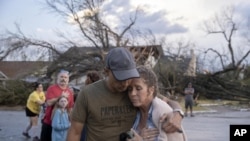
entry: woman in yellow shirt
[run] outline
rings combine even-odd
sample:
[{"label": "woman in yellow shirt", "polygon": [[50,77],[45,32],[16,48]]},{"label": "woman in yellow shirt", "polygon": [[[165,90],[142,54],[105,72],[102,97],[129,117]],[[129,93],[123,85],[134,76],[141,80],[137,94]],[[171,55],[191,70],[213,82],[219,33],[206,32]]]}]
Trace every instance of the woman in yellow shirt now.
[{"label": "woman in yellow shirt", "polygon": [[[25,110],[26,114],[26,115],[29,119],[29,123],[27,127],[25,129],[23,133],[23,135],[27,137],[28,138],[33,137],[33,141],[35,141],[39,140],[37,131],[38,129],[38,119],[41,108],[41,105],[44,104],[45,100],[45,95],[43,91],[43,85],[40,83],[36,83],[35,86],[35,90],[29,95],[26,106]],[[31,134],[29,136],[29,130]]]}]

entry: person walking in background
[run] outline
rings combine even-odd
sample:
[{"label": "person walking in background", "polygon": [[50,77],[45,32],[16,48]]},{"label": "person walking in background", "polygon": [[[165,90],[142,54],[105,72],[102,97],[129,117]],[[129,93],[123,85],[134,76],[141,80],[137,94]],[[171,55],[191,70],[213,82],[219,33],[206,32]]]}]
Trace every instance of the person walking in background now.
[{"label": "person walking in background", "polygon": [[52,122],[52,141],[66,141],[66,137],[69,126],[70,128],[70,123],[69,116],[67,108],[68,102],[67,97],[63,96],[61,96],[58,100],[54,107],[52,114],[52,118],[51,116]]},{"label": "person walking in background", "polygon": [[160,117],[164,115],[164,114],[168,114],[173,112],[173,109],[164,101],[157,97],[155,96],[159,95],[158,88],[158,82],[157,77],[153,70],[144,66],[141,66],[137,68],[137,69],[140,75],[140,78],[133,78],[131,83],[128,87],[128,95],[133,105],[134,106],[138,108],[137,115],[134,123],[132,132],[135,132],[132,134],[138,134],[138,137],[141,136],[142,131],[146,128],[157,128],[160,132],[158,136],[151,136],[144,138],[139,137],[141,138],[138,140],[166,141],[184,141],[185,137],[184,133],[174,132],[176,133],[165,133],[162,129],[162,122],[159,121]]},{"label": "person walking in background", "polygon": [[190,116],[192,117],[194,116],[193,111],[193,103],[194,99],[193,101],[194,91],[194,87],[193,89],[192,84],[193,83],[189,82],[187,87],[184,89],[185,99],[185,116],[188,116],[188,107],[190,110]]},{"label": "person walking in background", "polygon": [[74,99],[73,92],[69,87],[68,85],[69,81],[69,72],[64,70],[61,70],[58,74],[56,84],[52,85],[47,89],[46,96],[46,108],[44,118],[42,124],[41,137],[41,141],[51,141],[52,127],[51,125],[52,121],[51,116],[53,108],[56,102],[58,101],[59,97],[63,96],[67,97],[68,101],[67,109],[69,109],[68,114],[70,111],[74,104]]},{"label": "person walking in background", "polygon": [[[71,125],[68,132],[67,141],[79,141],[83,127],[86,126],[87,128],[87,133],[86,133],[88,141],[99,141],[104,140],[111,141],[115,141],[119,140],[119,135],[124,132],[130,130],[133,124],[134,120],[136,116],[136,108],[132,104],[129,99],[127,92],[127,88],[130,83],[132,78],[138,78],[139,74],[136,68],[136,64],[133,56],[128,49],[121,47],[117,47],[110,50],[105,59],[105,66],[104,70],[105,74],[105,78],[92,84],[85,86],[81,91],[76,101],[72,114]],[[169,122],[166,126],[169,130],[174,129],[175,132],[178,128],[175,124]],[[157,132],[149,132],[150,134],[157,135]],[[174,114],[170,117],[175,118],[178,114]],[[150,135],[147,132],[146,136]],[[166,121],[172,121],[170,119]]]},{"label": "person walking in background", "polygon": [[[43,91],[43,85],[40,83],[35,83],[35,90],[29,95],[25,109],[26,115],[29,119],[29,123],[22,134],[26,137],[28,138],[32,137],[33,139],[33,141],[39,141],[38,132],[37,134],[38,126],[38,119],[41,108],[41,105],[43,105],[45,101],[45,95]],[[29,133],[30,130],[30,135]]]}]

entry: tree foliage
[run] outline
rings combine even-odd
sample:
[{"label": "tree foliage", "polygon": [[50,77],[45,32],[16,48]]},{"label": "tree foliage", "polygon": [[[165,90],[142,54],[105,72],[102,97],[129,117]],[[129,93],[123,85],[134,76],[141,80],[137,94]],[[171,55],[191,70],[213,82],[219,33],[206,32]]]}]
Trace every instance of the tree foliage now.
[{"label": "tree foliage", "polygon": [[0,85],[0,105],[14,106],[17,105],[25,105],[27,101],[27,99],[29,95],[33,90],[32,85],[28,83],[26,83],[22,81],[12,80],[8,80],[10,81],[5,81],[5,85]]}]

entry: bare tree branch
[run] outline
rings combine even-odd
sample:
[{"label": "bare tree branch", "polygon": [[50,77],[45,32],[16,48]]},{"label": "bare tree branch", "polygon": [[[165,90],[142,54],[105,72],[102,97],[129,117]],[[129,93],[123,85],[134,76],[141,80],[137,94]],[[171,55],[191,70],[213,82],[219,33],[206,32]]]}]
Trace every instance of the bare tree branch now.
[{"label": "bare tree branch", "polygon": [[[242,63],[249,55],[250,50],[249,50],[244,54],[239,58],[241,59],[236,60],[233,44],[232,42],[234,38],[235,34],[238,29],[237,27],[237,23],[234,19],[234,9],[231,7],[230,7],[221,12],[222,15],[221,16],[217,16],[217,15],[212,19],[205,22],[204,23],[204,27],[205,31],[209,34],[222,34],[224,38],[227,43],[227,48],[230,54],[231,60],[230,64],[226,64],[231,66],[228,67],[232,69],[237,69]],[[212,51],[217,54],[217,55],[220,59],[220,63],[221,63],[223,69],[226,69],[224,60],[222,58],[222,54],[217,51],[213,49],[209,49],[206,51]],[[228,69],[223,72],[228,72]],[[219,75],[223,70],[218,73]]]},{"label": "bare tree branch", "polygon": [[221,55],[218,51],[211,48],[208,49],[204,52],[205,54],[209,52],[210,51],[214,52],[216,55],[217,53],[217,55],[220,59],[221,64],[223,69],[225,69],[225,67],[224,62],[222,57],[226,55]]}]

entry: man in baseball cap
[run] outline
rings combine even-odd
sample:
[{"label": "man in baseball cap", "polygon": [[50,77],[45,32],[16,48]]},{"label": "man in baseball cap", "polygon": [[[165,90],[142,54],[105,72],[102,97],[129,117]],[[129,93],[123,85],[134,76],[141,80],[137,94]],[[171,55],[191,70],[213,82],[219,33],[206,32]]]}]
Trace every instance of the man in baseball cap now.
[{"label": "man in baseball cap", "polygon": [[72,114],[71,126],[68,133],[67,141],[80,141],[81,132],[84,126],[87,126],[87,140],[95,141],[106,140],[113,141],[117,141],[119,137],[120,133],[130,130],[133,124],[134,120],[136,116],[136,110],[131,103],[126,92],[127,88],[130,83],[132,78],[140,77],[138,71],[137,73],[136,64],[133,56],[128,49],[121,47],[117,47],[110,50],[105,59],[105,66],[104,70],[106,75],[104,79],[83,87],[77,98]]},{"label": "man in baseball cap", "polygon": [[132,54],[130,53],[128,49],[122,47],[118,47],[111,50],[110,51],[107,55],[106,58],[106,68],[111,70],[111,71],[116,79],[120,81],[128,80],[129,79],[139,77],[139,75],[136,68],[136,63],[134,62],[134,58]]}]

